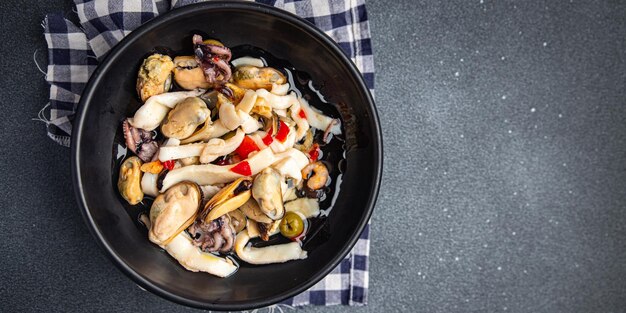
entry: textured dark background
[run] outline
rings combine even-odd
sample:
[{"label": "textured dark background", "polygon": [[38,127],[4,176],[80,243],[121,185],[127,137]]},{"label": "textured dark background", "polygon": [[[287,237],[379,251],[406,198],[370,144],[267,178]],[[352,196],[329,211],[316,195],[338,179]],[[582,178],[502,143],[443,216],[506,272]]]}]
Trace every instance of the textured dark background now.
[{"label": "textured dark background", "polygon": [[[626,307],[626,187],[626,122],[626,8],[623,1],[373,1],[368,2],[376,59],[376,97],[384,134],[385,161],[384,182],[372,222],[370,305],[364,308],[307,308],[303,312],[486,312],[624,312]],[[45,44],[40,23],[46,12],[61,11],[71,15],[71,1],[10,1],[0,1],[2,60],[0,97],[4,107],[0,129],[4,138],[0,205],[4,215],[0,220],[0,306],[3,311],[191,311],[139,289],[106,259],[86,230],[74,200],[69,167],[70,151],[47,139],[43,124],[32,120],[45,102],[48,92],[44,79],[33,63],[33,52],[41,63],[46,64]]]}]

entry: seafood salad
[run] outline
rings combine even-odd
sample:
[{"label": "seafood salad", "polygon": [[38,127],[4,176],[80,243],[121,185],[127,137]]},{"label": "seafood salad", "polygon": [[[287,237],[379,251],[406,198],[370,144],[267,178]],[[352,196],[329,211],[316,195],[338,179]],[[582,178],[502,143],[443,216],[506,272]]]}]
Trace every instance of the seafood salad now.
[{"label": "seafood salad", "polygon": [[188,270],[226,277],[236,272],[240,263],[257,264],[279,263],[306,258],[308,253],[303,247],[303,240],[311,229],[310,225],[320,214],[320,204],[330,189],[329,161],[324,159],[323,146],[341,139],[342,129],[340,120],[326,115],[311,105],[294,87],[285,69],[269,67],[265,59],[244,55],[233,60],[231,50],[219,41],[194,35],[192,39],[193,55],[173,55],[154,53],[142,61],[138,74],[136,87],[141,106],[120,124],[128,154],[120,165],[117,186],[121,197],[130,205],[146,205],[149,209],[141,220],[148,229],[148,240],[163,249]]}]

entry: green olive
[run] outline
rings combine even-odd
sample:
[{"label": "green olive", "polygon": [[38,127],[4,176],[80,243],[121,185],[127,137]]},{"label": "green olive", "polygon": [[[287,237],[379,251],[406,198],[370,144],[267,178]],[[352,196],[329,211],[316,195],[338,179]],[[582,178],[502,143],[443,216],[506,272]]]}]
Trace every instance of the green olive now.
[{"label": "green olive", "polygon": [[302,218],[298,214],[294,212],[287,212],[281,221],[279,226],[281,234],[286,237],[291,239],[297,237],[303,232],[304,228],[304,222]]}]

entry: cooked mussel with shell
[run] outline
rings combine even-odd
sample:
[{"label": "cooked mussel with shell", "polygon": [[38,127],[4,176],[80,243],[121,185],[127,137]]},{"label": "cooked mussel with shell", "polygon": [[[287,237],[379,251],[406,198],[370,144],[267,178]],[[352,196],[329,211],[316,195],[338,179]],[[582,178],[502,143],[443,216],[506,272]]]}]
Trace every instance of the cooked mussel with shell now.
[{"label": "cooked mussel with shell", "polygon": [[149,240],[158,245],[165,245],[173,238],[192,224],[195,219],[196,215],[201,204],[202,194],[200,187],[196,184],[191,182],[186,181],[177,184],[171,187],[164,193],[157,196],[152,205],[150,211],[150,218],[151,226],[149,232]]},{"label": "cooked mussel with shell", "polygon": [[201,213],[199,217],[203,220],[208,222],[237,209],[240,207],[250,199],[251,193],[250,189],[252,185],[252,180],[247,177],[243,177],[236,180],[225,187],[208,201]]},{"label": "cooked mussel with shell", "polygon": [[256,176],[252,189],[253,198],[258,202],[260,210],[272,220],[277,220],[283,217],[285,211],[284,209],[282,196],[281,181],[282,177],[277,171],[270,167],[268,167]]},{"label": "cooked mussel with shell", "polygon": [[141,187],[141,180],[142,176],[141,165],[141,161],[138,157],[134,156],[127,159],[121,164],[117,186],[121,195],[129,204],[134,205],[138,204],[143,198],[144,194]]},{"label": "cooked mussel with shell", "polygon": [[136,87],[138,94],[142,101],[146,101],[149,97],[167,92],[171,86],[171,81],[172,71],[174,68],[174,64],[172,60],[169,56],[156,53],[151,55],[144,60],[139,70]]},{"label": "cooked mussel with shell", "polygon": [[211,113],[204,101],[197,97],[189,97],[176,105],[168,114],[161,127],[161,131],[163,135],[169,138],[184,139],[191,136],[197,128],[200,125],[206,122],[210,117]]},{"label": "cooked mussel with shell", "polygon": [[287,81],[284,75],[279,71],[270,67],[258,67],[247,65],[238,67],[233,74],[234,83],[240,87],[248,89],[262,89],[271,90],[274,83],[278,85],[283,84]]}]

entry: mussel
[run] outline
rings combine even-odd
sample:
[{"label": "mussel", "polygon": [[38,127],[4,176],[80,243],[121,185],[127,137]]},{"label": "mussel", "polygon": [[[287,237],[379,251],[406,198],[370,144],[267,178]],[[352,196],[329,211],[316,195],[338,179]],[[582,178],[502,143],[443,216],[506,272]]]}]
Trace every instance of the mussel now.
[{"label": "mussel", "polygon": [[192,90],[197,88],[206,89],[212,86],[206,80],[202,69],[194,56],[179,56],[174,58],[173,62],[175,66],[173,70],[174,75],[174,79],[181,88],[188,90]]},{"label": "mussel", "polygon": [[285,210],[283,204],[281,185],[282,176],[277,171],[270,167],[268,167],[256,176],[252,189],[252,195],[259,205],[259,207],[263,213],[273,220],[277,220],[283,217]]},{"label": "mussel", "polygon": [[209,200],[200,214],[200,218],[205,221],[208,222],[237,209],[240,207],[250,199],[251,193],[250,189],[252,185],[252,180],[247,177],[243,177],[236,180],[220,190],[218,193]]},{"label": "mussel", "polygon": [[130,205],[135,205],[142,201],[144,195],[141,186],[141,179],[142,171],[140,170],[141,166],[141,160],[136,156],[132,156],[125,160],[120,167],[119,177],[117,186],[121,195]]},{"label": "mussel", "polygon": [[262,88],[270,91],[274,84],[280,85],[285,83],[287,81],[284,75],[279,71],[270,67],[258,67],[246,65],[244,66],[237,67],[233,75],[233,79],[236,85],[242,88],[257,90]]},{"label": "mussel", "polygon": [[149,232],[149,239],[154,243],[160,245],[165,245],[180,233],[193,223],[201,203],[202,197],[202,193],[200,187],[195,183],[184,181],[171,187],[164,193],[157,196],[152,205],[150,211],[150,216],[151,226]]},{"label": "mussel", "polygon": [[171,75],[174,68],[174,64],[172,60],[169,56],[160,54],[153,54],[144,60],[139,70],[136,87],[138,94],[142,101],[146,101],[149,97],[167,92],[171,86]]},{"label": "mussel", "polygon": [[191,234],[193,244],[206,252],[229,252],[233,246],[236,233],[242,230],[246,223],[245,218],[241,212],[236,213],[237,209],[250,198],[250,190],[251,180],[248,178],[240,178],[223,188],[209,200],[197,217],[194,223],[187,230]]},{"label": "mussel", "polygon": [[191,136],[198,126],[206,122],[210,117],[211,112],[207,107],[204,101],[197,97],[189,97],[176,105],[168,114],[161,127],[162,134],[168,138],[183,139]]}]

